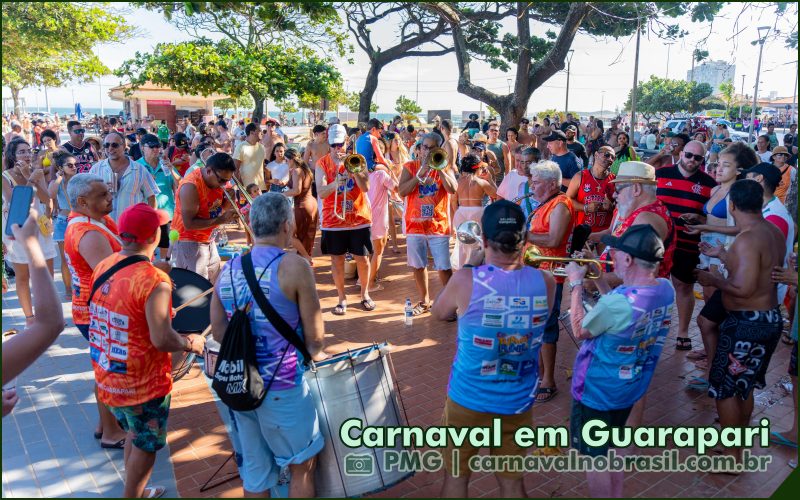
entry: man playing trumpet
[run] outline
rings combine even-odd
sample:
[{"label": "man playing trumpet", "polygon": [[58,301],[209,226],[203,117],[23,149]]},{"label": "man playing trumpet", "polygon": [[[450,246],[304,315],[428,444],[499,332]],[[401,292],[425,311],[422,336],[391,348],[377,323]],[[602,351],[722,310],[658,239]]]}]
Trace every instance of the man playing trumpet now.
[{"label": "man playing trumpet", "polygon": [[368,294],[370,270],[369,254],[373,251],[371,239],[371,231],[372,214],[366,194],[369,188],[368,173],[365,160],[361,166],[351,167],[344,151],[346,132],[342,125],[334,124],[329,128],[328,139],[331,151],[317,162],[316,173],[317,192],[323,204],[321,223],[321,252],[331,256],[333,280],[338,294],[338,303],[332,312],[336,315],[345,315],[347,308],[347,303],[344,288],[344,277],[345,254],[349,253],[353,255],[361,282],[361,306],[369,312],[377,307]]}]

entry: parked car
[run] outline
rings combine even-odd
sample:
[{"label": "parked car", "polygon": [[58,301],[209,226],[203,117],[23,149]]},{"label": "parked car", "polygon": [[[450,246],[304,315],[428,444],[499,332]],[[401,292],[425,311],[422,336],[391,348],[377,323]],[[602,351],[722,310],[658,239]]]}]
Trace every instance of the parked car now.
[{"label": "parked car", "polygon": [[[721,122],[727,125],[732,140],[746,143],[748,139],[748,134],[746,132],[734,130],[734,125],[728,120],[720,118],[712,119],[712,120],[717,123]],[[689,119],[675,119],[667,121],[664,127],[669,127],[675,134],[685,132],[686,125]],[[713,125],[709,127],[713,134]]]}]

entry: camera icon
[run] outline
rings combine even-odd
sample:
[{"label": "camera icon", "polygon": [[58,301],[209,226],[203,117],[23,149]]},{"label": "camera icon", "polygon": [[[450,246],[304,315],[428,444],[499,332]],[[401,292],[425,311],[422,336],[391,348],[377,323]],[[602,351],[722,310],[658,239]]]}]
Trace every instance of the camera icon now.
[{"label": "camera icon", "polygon": [[374,467],[372,456],[367,454],[348,454],[345,458],[345,475],[358,476],[372,475]]}]

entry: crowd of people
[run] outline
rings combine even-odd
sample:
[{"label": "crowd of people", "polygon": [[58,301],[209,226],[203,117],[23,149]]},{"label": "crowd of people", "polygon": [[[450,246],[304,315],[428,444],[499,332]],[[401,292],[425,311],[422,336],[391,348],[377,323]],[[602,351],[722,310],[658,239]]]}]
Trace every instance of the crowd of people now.
[{"label": "crowd of people", "polygon": [[[13,339],[27,353],[14,362],[28,364],[54,339],[53,318],[37,314],[53,300],[53,262],[58,252],[74,323],[87,341],[95,374],[99,423],[94,432],[102,447],[125,449],[125,497],[159,497],[165,489],[147,485],[158,451],[165,445],[172,384],[170,352],[203,352],[204,336],[179,334],[171,327],[171,267],[189,270],[214,283],[210,326],[215,340],[224,341],[233,314],[248,305],[260,375],[270,386],[262,409],[233,414],[241,439],[243,485],[247,495],[264,496],[286,466],[291,470],[290,495],[313,497],[315,458],[324,445],[310,391],[302,375],[308,361],[257,306],[239,256],[222,263],[218,243],[226,225],[245,224],[259,286],[280,316],[301,336],[313,361],[325,359],[322,312],[316,286],[315,247],[319,230],[320,254],[330,256],[332,278],[338,297],[332,315],[347,316],[346,265],[352,259],[359,278],[358,306],[368,312],[382,308],[371,294],[391,285],[380,278],[385,247],[400,252],[398,233],[405,235],[406,261],[417,290],[410,313],[457,323],[458,341],[443,417],[445,426],[475,426],[500,416],[508,433],[531,422],[531,407],[549,402],[560,393],[555,364],[566,287],[572,331],[581,342],[571,382],[573,446],[592,457],[608,453],[581,441],[580,424],[597,418],[614,427],[642,425],[648,387],[667,337],[675,330],[675,349],[686,351],[700,371],[686,390],[703,390],[715,400],[722,427],[749,426],[755,388],[763,388],[770,358],[781,340],[793,344],[791,374],[796,385],[796,298],[797,138],[795,125],[780,146],[767,131],[754,149],[707,130],[688,129],[689,134],[656,129],[661,150],[644,162],[637,157],[638,140],[615,119],[608,130],[593,116],[586,123],[568,113],[564,121],[532,118],[509,125],[472,116],[460,131],[447,119],[435,119],[428,128],[374,119],[349,129],[335,117],[310,129],[304,149],[296,149],[272,117],[261,124],[242,119],[194,125],[182,119],[171,129],[148,118],[138,123],[103,120],[97,142],[92,144],[81,121],[66,121],[67,142],[48,129],[29,139],[16,128],[4,137],[2,186],[4,227],[14,186],[32,186],[36,192],[30,220],[3,239],[4,255],[12,267],[27,330]],[[477,449],[463,448],[460,465],[448,462],[442,496],[466,496],[469,480],[466,463]],[[593,495],[622,496],[622,475],[598,472],[587,475]],[[501,493],[508,496],[525,496],[521,473],[498,473]],[[689,333],[696,299],[705,301],[697,320],[704,346],[693,346]],[[428,275],[430,261],[444,290],[432,301]],[[577,254],[604,262],[601,266],[560,265]],[[797,426],[773,436],[778,443],[797,446]],[[10,344],[3,344],[3,382],[22,370],[5,364]],[[5,416],[17,401],[9,390],[3,396]],[[529,253],[545,258],[536,269],[523,261]],[[586,278],[589,267],[603,267],[600,279]],[[521,448],[492,449],[495,454],[523,453]],[[672,309],[677,309],[677,328],[671,328]],[[722,450],[741,459],[741,448]],[[477,243],[461,236],[467,226]]]}]

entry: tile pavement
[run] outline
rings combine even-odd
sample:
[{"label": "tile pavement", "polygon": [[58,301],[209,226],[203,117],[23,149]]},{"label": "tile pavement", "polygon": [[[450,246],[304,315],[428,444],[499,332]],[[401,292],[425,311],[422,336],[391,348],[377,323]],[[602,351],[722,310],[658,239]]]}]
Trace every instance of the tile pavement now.
[{"label": "tile pavement", "polygon": [[[9,425],[3,425],[3,496],[62,496],[94,494],[113,497],[121,492],[120,464],[115,455],[100,451],[89,435],[94,421],[90,366],[73,358],[87,355],[80,336],[73,328],[61,336],[53,348],[17,381],[26,389]],[[362,311],[358,305],[358,289],[352,279],[346,283],[350,306],[345,317],[333,316],[330,311],[337,301],[328,258],[315,256],[315,270],[325,322],[327,349],[333,353],[387,339],[394,347],[392,357],[408,419],[412,425],[433,425],[440,421],[454,349],[455,324],[441,323],[428,316],[415,319],[412,327],[403,326],[402,311],[406,296],[415,299],[416,291],[406,268],[403,244],[399,256],[387,249],[381,275],[386,279],[385,290],[372,294],[379,308],[372,312]],[[197,366],[174,387],[167,445],[171,456],[160,452],[157,469],[182,497],[242,497],[241,480],[237,478],[205,492],[198,491],[232,452],[223,419],[201,370]],[[754,452],[774,456],[767,472],[727,478],[704,473],[628,473],[625,482],[626,497],[697,497],[701,496],[768,497],[791,471],[785,463],[797,454],[779,446]],[[683,352],[674,350],[674,332],[668,340],[649,391],[644,423],[656,425],[712,425],[716,414],[713,402],[702,393],[685,390],[685,379],[698,374]],[[770,386],[760,393],[752,421],[768,416],[776,430],[791,427],[792,399],[777,383],[787,374],[789,348],[780,343],[766,377]],[[562,330],[557,359],[557,381],[561,392],[551,402],[534,406],[534,425],[566,424],[569,411],[569,380],[576,347]],[[585,476],[575,473],[526,474],[526,489],[529,496],[546,497],[587,496]],[[419,497],[439,495],[442,477],[440,473],[421,473],[374,497]],[[469,495],[491,497],[500,494],[494,478],[478,473],[471,483]],[[434,298],[441,288],[435,274],[431,273],[431,293]],[[235,465],[228,461],[218,477],[235,473]],[[696,345],[699,341],[699,333],[694,325],[690,333]],[[73,419],[86,424],[75,430]],[[76,412],[67,420],[62,413]],[[63,425],[50,424],[59,417]]]}]

